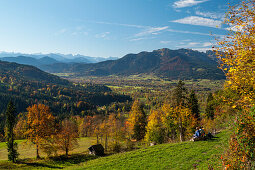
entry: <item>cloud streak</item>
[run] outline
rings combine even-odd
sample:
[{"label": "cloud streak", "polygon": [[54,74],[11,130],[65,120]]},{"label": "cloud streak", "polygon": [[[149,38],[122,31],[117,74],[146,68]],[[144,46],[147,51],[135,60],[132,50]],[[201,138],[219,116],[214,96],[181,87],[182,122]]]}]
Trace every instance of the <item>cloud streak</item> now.
[{"label": "cloud streak", "polygon": [[194,25],[203,26],[217,28],[221,28],[221,25],[222,21],[216,20],[211,19],[202,17],[194,16],[191,16],[187,17],[180,19],[172,21],[169,22],[172,22],[184,24]]},{"label": "cloud streak", "polygon": [[209,18],[214,19],[218,19],[223,20],[225,16],[225,14],[221,13],[207,12],[196,11],[195,13],[197,13],[195,14],[200,16]]},{"label": "cloud streak", "polygon": [[132,24],[128,24],[116,23],[106,22],[102,22],[98,21],[100,22],[92,22],[98,24],[112,25],[121,26],[127,27],[142,28],[148,28],[149,26],[138,25]]},{"label": "cloud streak", "polygon": [[102,32],[104,33],[96,34],[95,37],[98,38],[106,38],[109,33],[110,35],[110,32]]},{"label": "cloud streak", "polygon": [[209,0],[180,0],[175,2],[174,1],[173,7],[176,8],[181,8],[193,6],[207,1]]},{"label": "cloud streak", "polygon": [[163,31],[168,29],[168,26],[163,26],[165,27],[151,27],[147,28],[143,31],[134,35],[137,37],[151,35],[157,35],[161,33]]}]

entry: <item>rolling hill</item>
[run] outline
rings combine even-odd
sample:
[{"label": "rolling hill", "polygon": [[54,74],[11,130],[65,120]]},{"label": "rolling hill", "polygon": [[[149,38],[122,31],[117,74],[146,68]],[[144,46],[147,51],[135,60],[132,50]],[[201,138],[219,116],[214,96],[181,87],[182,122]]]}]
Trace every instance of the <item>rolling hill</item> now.
[{"label": "rolling hill", "polygon": [[129,54],[117,60],[110,60],[102,62],[91,64],[65,64],[57,63],[52,65],[48,65],[40,68],[48,72],[56,73],[65,72],[74,73],[78,76],[97,76],[120,75],[149,74],[153,74],[162,77],[166,77],[170,79],[205,79],[203,78],[212,79],[225,79],[223,72],[218,68],[218,64],[213,57],[213,53],[205,53],[186,49],[172,50],[165,48],[163,49],[155,50],[151,52],[143,52],[136,54]]},{"label": "rolling hill", "polygon": [[61,85],[68,85],[69,83],[69,81],[62,79],[59,77],[45,72],[33,66],[20,64],[2,61],[0,61],[0,77],[2,78],[6,77],[6,79],[18,80],[20,81],[27,82],[36,81],[42,83],[51,83]]}]

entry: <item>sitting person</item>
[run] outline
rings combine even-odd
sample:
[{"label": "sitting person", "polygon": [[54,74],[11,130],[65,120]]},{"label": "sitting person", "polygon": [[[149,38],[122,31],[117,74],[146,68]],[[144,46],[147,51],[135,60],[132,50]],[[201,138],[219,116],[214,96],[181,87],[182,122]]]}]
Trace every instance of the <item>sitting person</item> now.
[{"label": "sitting person", "polygon": [[200,128],[196,127],[196,130],[194,135],[193,136],[194,140],[199,138],[201,136],[200,133],[199,129]]},{"label": "sitting person", "polygon": [[201,126],[199,130],[201,137],[205,137],[205,132],[202,126]]}]

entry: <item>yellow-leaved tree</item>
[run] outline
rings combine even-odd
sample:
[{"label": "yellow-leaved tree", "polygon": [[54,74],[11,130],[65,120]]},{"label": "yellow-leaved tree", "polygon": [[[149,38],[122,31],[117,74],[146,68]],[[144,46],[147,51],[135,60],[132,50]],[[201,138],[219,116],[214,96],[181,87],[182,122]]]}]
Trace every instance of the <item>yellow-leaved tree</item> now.
[{"label": "yellow-leaved tree", "polygon": [[168,135],[173,139],[174,139],[176,134],[178,134],[181,142],[185,140],[185,138],[191,136],[193,128],[197,124],[196,120],[192,114],[191,110],[190,109],[180,105],[181,106],[172,107],[168,104],[164,104],[162,107],[162,110],[165,116],[163,120],[164,125],[165,124],[167,131]]},{"label": "yellow-leaved tree", "polygon": [[47,145],[48,141],[52,141],[53,138],[54,140],[56,130],[55,123],[55,119],[53,115],[51,113],[49,107],[42,104],[34,104],[34,105],[27,108],[28,113],[27,116],[27,130],[25,133],[26,136],[29,141],[36,145],[36,157],[40,159],[39,152],[39,148],[43,147],[44,144]]},{"label": "yellow-leaved tree", "polygon": [[163,112],[156,110],[152,110],[152,111],[148,118],[148,123],[146,129],[146,131],[145,140],[149,142],[163,143],[165,140],[166,136],[165,131],[165,127],[163,123],[163,120],[165,116],[163,113]]},{"label": "yellow-leaved tree", "polygon": [[146,118],[146,114],[143,109],[143,105],[137,100],[133,103],[131,110],[129,114],[128,120],[129,130],[130,128],[130,133],[132,138],[138,141],[143,139],[145,135],[146,131],[146,126],[147,122]]},{"label": "yellow-leaved tree", "polygon": [[215,48],[221,62],[221,67],[226,74],[227,79],[226,86],[234,90],[240,97],[232,108],[239,107],[240,112],[236,115],[235,130],[233,135],[231,138],[229,150],[222,158],[225,167],[233,169],[251,169],[255,168],[255,112],[254,108],[255,102],[255,0],[243,0],[239,5],[231,7],[226,17],[225,22],[229,27],[229,33],[226,38],[218,42],[218,46]]}]

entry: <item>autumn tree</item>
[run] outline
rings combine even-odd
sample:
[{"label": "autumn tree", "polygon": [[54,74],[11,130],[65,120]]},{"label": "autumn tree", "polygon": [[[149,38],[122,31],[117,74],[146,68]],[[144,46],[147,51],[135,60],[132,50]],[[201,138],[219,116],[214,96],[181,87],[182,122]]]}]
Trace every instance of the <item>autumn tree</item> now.
[{"label": "autumn tree", "polygon": [[27,116],[27,130],[25,133],[26,136],[29,141],[36,145],[36,158],[40,158],[39,154],[39,150],[40,146],[42,148],[44,144],[47,144],[47,140],[52,140],[50,139],[54,138],[55,132],[55,119],[53,115],[51,113],[49,107],[42,104],[34,104],[34,105],[27,108],[28,113]]},{"label": "autumn tree", "polygon": [[146,141],[151,142],[155,142],[160,144],[164,142],[166,137],[166,128],[164,126],[164,120],[163,120],[165,116],[162,111],[152,110],[152,111],[148,118],[148,123],[146,129],[146,135],[145,137]]},{"label": "autumn tree", "polygon": [[234,134],[231,139],[230,146],[230,153],[236,153],[237,150],[240,153],[230,155],[226,154],[224,158],[224,163],[227,168],[238,169],[251,169],[255,168],[254,164],[251,163],[255,161],[255,156],[253,147],[254,149],[255,123],[254,125],[255,120],[254,111],[249,110],[255,105],[255,65],[254,55],[255,53],[255,0],[243,0],[241,4],[231,7],[225,19],[225,24],[229,26],[229,32],[225,39],[218,42],[218,46],[216,47],[216,51],[221,62],[221,67],[226,74],[227,80],[225,86],[234,90],[241,97],[235,103],[234,107],[240,107],[239,114],[236,115],[236,120],[235,124],[236,129]]},{"label": "autumn tree", "polygon": [[110,138],[111,136],[112,141],[111,146],[112,144],[112,150],[116,152],[119,152],[121,148],[121,140],[122,142],[125,138],[125,129],[122,121],[121,120],[120,114],[110,114],[107,121],[108,123],[108,131]]},{"label": "autumn tree", "polygon": [[138,141],[143,139],[145,135],[146,129],[146,114],[143,109],[143,105],[137,100],[133,103],[131,110],[129,114],[128,123],[130,127],[131,131],[132,138],[136,139]]},{"label": "autumn tree", "polygon": [[26,131],[26,125],[27,127],[26,120],[26,115],[22,113],[20,113],[17,118],[17,122],[14,129],[15,139],[24,139],[25,137],[24,135]]},{"label": "autumn tree", "polygon": [[61,125],[60,130],[57,135],[57,141],[56,139],[59,149],[60,147],[60,150],[64,151],[66,156],[68,156],[69,151],[70,151],[75,148],[74,147],[78,145],[77,139],[78,137],[78,128],[77,124],[73,121],[68,119],[66,119],[62,121]]},{"label": "autumn tree", "polygon": [[185,138],[191,134],[192,132],[192,130],[196,124],[196,121],[192,114],[190,109],[183,106],[180,106],[172,107],[168,104],[164,104],[162,107],[162,111],[164,112],[165,116],[163,120],[163,122],[165,125],[167,129],[168,133],[175,132],[177,133],[175,134],[179,134],[179,138],[181,142],[185,140]]},{"label": "autumn tree", "polygon": [[17,148],[17,144],[18,143],[14,142],[14,127],[16,123],[16,110],[12,102],[13,101],[10,101],[7,107],[6,114],[6,139],[8,154],[8,160],[14,162],[16,162],[16,160],[18,156]]}]

